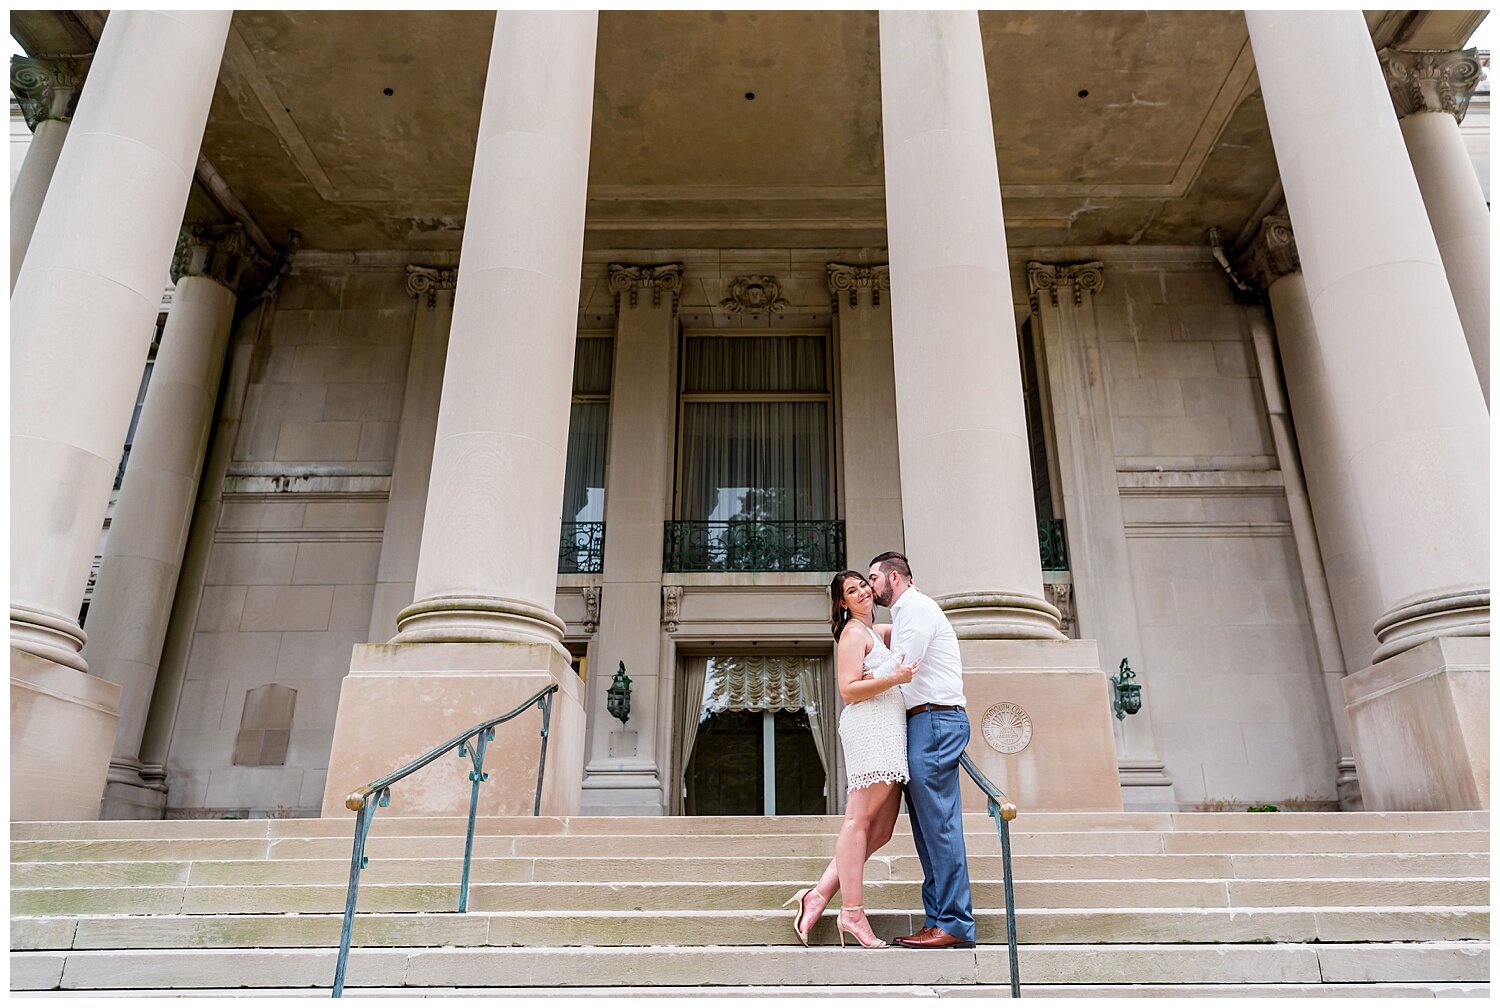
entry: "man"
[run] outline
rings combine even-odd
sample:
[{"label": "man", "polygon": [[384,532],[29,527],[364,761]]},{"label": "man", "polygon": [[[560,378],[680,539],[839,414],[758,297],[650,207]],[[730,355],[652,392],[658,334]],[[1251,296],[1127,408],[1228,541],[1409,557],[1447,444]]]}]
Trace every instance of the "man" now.
[{"label": "man", "polygon": [[911,682],[900,687],[907,707],[907,738],[910,779],[905,793],[914,839],[924,874],[922,897],[926,915],[923,928],[913,935],[897,938],[896,944],[910,948],[974,948],[976,935],[966,855],[959,784],[959,759],[971,737],[962,682],[962,667],[956,633],[937,603],[914,587],[907,557],[889,551],[871,560],[868,579],[878,603],[891,609],[893,620],[891,650],[904,664],[921,657],[921,664]]}]

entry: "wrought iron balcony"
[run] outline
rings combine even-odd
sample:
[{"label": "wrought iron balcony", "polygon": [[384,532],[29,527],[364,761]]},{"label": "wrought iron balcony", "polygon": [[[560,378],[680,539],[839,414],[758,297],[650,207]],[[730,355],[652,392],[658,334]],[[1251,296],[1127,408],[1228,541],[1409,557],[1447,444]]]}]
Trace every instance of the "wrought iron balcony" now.
[{"label": "wrought iron balcony", "polygon": [[845,562],[844,522],[837,520],[813,520],[809,521],[669,521],[665,523],[663,570],[667,572],[776,571],[834,572],[843,569]]},{"label": "wrought iron balcony", "polygon": [[1065,571],[1070,569],[1065,534],[1064,520],[1059,518],[1038,520],[1038,535],[1042,569],[1050,571]]},{"label": "wrought iron balcony", "polygon": [[561,527],[558,572],[563,574],[576,573],[599,573],[602,569],[605,524],[601,522],[564,522]]}]

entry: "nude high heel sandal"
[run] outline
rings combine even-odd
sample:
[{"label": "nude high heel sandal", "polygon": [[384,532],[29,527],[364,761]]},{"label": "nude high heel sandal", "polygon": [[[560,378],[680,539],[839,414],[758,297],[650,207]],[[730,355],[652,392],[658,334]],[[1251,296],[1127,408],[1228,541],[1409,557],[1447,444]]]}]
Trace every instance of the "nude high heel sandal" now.
[{"label": "nude high heel sandal", "polygon": [[[870,942],[866,942],[864,937],[852,927],[846,927],[844,916],[844,911],[864,911],[864,906],[849,905],[842,908],[836,922],[839,934],[841,948],[845,946],[844,938],[845,932],[854,937],[861,947],[868,949],[887,948],[888,944],[874,935],[871,928],[870,933]],[[865,927],[869,927],[867,919]]]},{"label": "nude high heel sandal", "polygon": [[804,932],[798,928],[805,913],[805,903],[808,896],[815,891],[811,888],[801,889],[783,904],[781,908],[789,908],[795,904],[796,908],[793,918],[794,931],[805,948],[808,944],[808,932]]}]

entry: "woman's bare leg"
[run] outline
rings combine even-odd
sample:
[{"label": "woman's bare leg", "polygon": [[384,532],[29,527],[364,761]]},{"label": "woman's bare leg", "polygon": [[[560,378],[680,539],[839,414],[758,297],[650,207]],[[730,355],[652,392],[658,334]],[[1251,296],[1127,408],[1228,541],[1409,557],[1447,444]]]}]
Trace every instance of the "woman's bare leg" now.
[{"label": "woman's bare leg", "polygon": [[[869,820],[865,843],[865,860],[890,841],[899,814],[902,792],[900,786],[891,786],[883,804],[878,804],[878,811]],[[807,918],[816,919],[840,890],[837,858],[829,861],[813,892],[807,898]]]},{"label": "woman's bare leg", "polygon": [[898,785],[882,782],[850,791],[844,823],[837,842],[835,856],[839,886],[843,892],[843,906],[861,906],[863,901],[863,880],[864,866],[868,856],[868,840],[881,813],[888,804],[891,793],[899,791]]}]

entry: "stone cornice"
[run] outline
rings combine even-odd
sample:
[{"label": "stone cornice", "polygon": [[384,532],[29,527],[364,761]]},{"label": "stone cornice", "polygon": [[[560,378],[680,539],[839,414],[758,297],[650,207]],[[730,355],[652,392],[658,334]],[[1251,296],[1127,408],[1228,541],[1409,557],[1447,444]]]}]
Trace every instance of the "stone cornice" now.
[{"label": "stone cornice", "polygon": [[1248,246],[1237,259],[1236,269],[1247,280],[1265,292],[1279,278],[1300,270],[1300,263],[1290,219],[1284,215],[1272,214],[1263,218],[1259,228]]},{"label": "stone cornice", "polygon": [[405,266],[406,274],[405,288],[408,295],[414,298],[425,297],[428,308],[435,308],[439,291],[455,290],[457,268],[410,265]]},{"label": "stone cornice", "polygon": [[641,291],[650,291],[652,308],[660,307],[662,295],[666,294],[670,298],[669,307],[675,312],[682,287],[684,267],[681,262],[656,265],[629,265],[611,262],[608,266],[608,285],[614,295],[616,312],[622,308],[622,297],[628,299],[627,303],[630,308],[638,307]]},{"label": "stone cornice", "polygon": [[215,281],[228,288],[238,297],[267,280],[271,272],[271,264],[262,256],[241,225],[188,222],[181,230],[171,266],[171,276],[174,283],[187,276],[201,276]]},{"label": "stone cornice", "polygon": [[827,266],[827,281],[834,308],[838,309],[846,304],[850,308],[860,307],[860,291],[868,293],[869,305],[873,307],[881,304],[882,292],[889,292],[891,286],[889,266],[884,264],[863,266],[829,262]]},{"label": "stone cornice", "polygon": [[1398,117],[1427,112],[1447,112],[1462,122],[1470,100],[1483,74],[1477,48],[1458,50],[1412,50],[1390,47],[1380,51],[1379,57]]},{"label": "stone cornice", "polygon": [[1027,274],[1030,306],[1033,313],[1039,309],[1040,295],[1044,292],[1049,295],[1052,305],[1057,306],[1059,302],[1059,289],[1065,287],[1071,288],[1074,304],[1082,306],[1084,294],[1092,295],[1102,290],[1104,279],[1104,263],[1097,261],[1074,264],[1052,264],[1033,261],[1027,263]]},{"label": "stone cornice", "polygon": [[72,117],[93,54],[44,56],[11,56],[11,89],[25,117],[28,127],[34,131],[41,122],[50,119],[68,122]]}]

